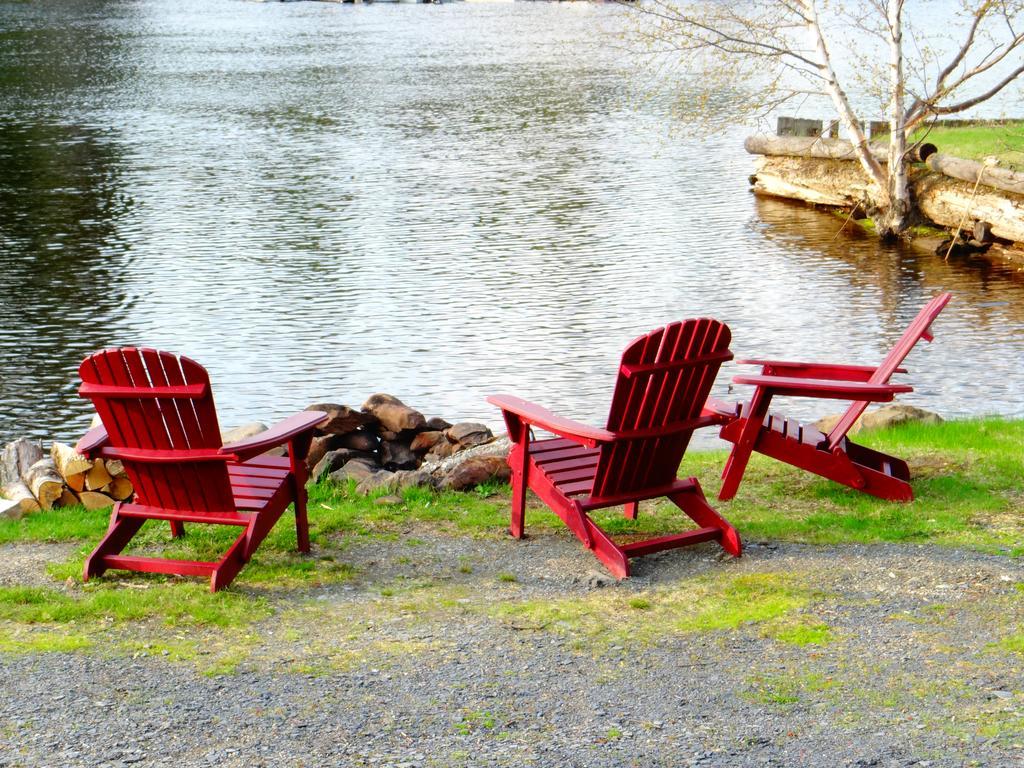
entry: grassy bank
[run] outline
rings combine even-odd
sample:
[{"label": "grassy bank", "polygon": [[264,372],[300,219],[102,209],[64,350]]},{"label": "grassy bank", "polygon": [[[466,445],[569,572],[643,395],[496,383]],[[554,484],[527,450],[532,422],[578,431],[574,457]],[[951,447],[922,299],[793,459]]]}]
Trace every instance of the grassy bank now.
[{"label": "grassy bank", "polygon": [[936,127],[926,131],[921,131],[914,134],[914,141],[923,138],[927,141],[936,145],[941,153],[979,161],[991,156],[997,158],[1002,166],[1024,171],[1024,121],[1009,121],[1002,124],[946,127]]},{"label": "grassy bank", "polygon": [[[294,552],[295,535],[287,514],[229,590],[211,596],[201,580],[118,573],[85,585],[80,582],[83,558],[106,528],[107,513],[71,508],[35,514],[20,521],[0,520],[0,544],[8,545],[7,559],[16,556],[20,544],[58,546],[63,554],[48,564],[44,582],[0,586],[0,651],[83,650],[102,647],[105,652],[156,654],[193,661],[209,672],[228,672],[260,642],[260,625],[284,621],[310,599],[310,590],[368,577],[346,561],[346,548],[356,541],[400,542],[415,557],[416,535],[505,540],[510,494],[504,485],[464,494],[406,490],[401,503],[386,504],[356,495],[350,487],[320,485],[311,490],[312,557]],[[988,419],[908,427],[857,436],[859,441],[910,460],[917,499],[908,505],[879,501],[762,457],[754,457],[736,501],[716,505],[748,541],[787,541],[817,545],[895,543],[925,544],[1016,556],[1024,552],[1024,421]],[[725,616],[740,622],[770,622],[779,639],[817,637],[820,628],[781,621],[812,599],[807,586],[771,575],[753,580],[680,585],[684,593],[702,589],[717,608],[709,614],[697,605],[683,622],[674,592],[510,603],[497,618],[548,622],[551,614],[597,611],[610,600],[649,617],[663,615],[679,631],[715,631]],[[172,557],[210,560],[227,547],[235,531],[192,525],[183,541],[170,542],[166,525],[148,523],[139,545]],[[601,524],[618,535],[673,533],[692,525],[669,504],[645,504],[638,521],[629,521],[613,510],[600,513]],[[402,612],[445,610],[445,600],[463,610],[493,611],[485,603],[475,606],[472,593],[425,592],[430,598],[420,606],[403,585],[379,591],[384,600],[403,593]],[[681,473],[697,476],[713,501],[725,451],[690,453]],[[534,502],[527,513],[527,532],[570,537],[560,520]],[[452,562],[453,579],[473,572],[470,563]],[[593,619],[581,614],[573,620],[584,627]],[[384,603],[373,610],[390,611]]]},{"label": "grassy bank", "polygon": [[[857,442],[909,460],[916,500],[906,505],[881,501],[755,454],[734,502],[716,504],[747,538],[764,538],[816,544],[910,542],[957,546],[1016,555],[1024,552],[1024,420],[987,419],[947,422],[936,426],[914,425],[856,435]],[[488,485],[468,493],[437,493],[421,489],[405,490],[401,504],[379,504],[376,497],[361,497],[349,486],[322,484],[310,489],[309,512],[313,545],[323,546],[345,535],[389,537],[415,523],[452,535],[502,536],[508,523],[509,487]],[[65,507],[29,516],[19,521],[0,520],[0,544],[16,542],[94,542],[106,528],[108,512]],[[339,566],[314,566],[308,557],[281,570],[272,566],[275,556],[288,554],[294,545],[294,533],[284,517],[269,537],[256,566],[247,568],[245,582],[271,583],[283,579],[299,583],[316,570],[345,570]],[[159,544],[168,557],[211,558],[233,539],[234,529],[193,525],[184,540],[169,542],[164,525],[153,522],[141,537],[142,544]],[[684,522],[669,504],[651,502],[637,521],[626,520],[615,510],[597,513],[610,530],[619,534],[673,532]],[[679,472],[697,476],[711,500],[720,486],[718,473],[727,455],[725,451],[689,452]],[[561,529],[561,522],[534,499],[528,508],[527,527],[536,530]],[[76,577],[69,564],[54,571],[59,578]]]}]

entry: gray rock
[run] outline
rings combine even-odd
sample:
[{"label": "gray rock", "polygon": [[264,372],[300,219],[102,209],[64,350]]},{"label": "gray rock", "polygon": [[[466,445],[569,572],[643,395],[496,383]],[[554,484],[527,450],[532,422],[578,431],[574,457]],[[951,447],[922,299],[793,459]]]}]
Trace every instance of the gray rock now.
[{"label": "gray rock", "polygon": [[[439,480],[448,474],[460,464],[474,457],[491,456],[498,457],[504,460],[511,449],[511,443],[506,435],[489,443],[464,450],[446,457],[432,460],[430,453],[425,458],[430,460],[423,463],[420,468]],[[447,443],[442,443],[435,447],[435,451]]]},{"label": "gray rock", "polygon": [[486,482],[507,482],[511,476],[510,469],[505,459],[499,456],[474,456],[458,464],[440,480],[438,487],[442,489],[459,491],[469,489]]},{"label": "gray rock", "polygon": [[456,451],[456,446],[444,439],[433,446],[430,450],[424,457],[424,462],[433,464],[452,456]]},{"label": "gray rock", "polygon": [[[944,420],[936,413],[912,406],[893,403],[863,414],[851,428],[848,434],[855,434],[864,429],[885,429],[906,423],[917,422],[927,424],[938,424]],[[832,430],[843,414],[833,414],[820,419],[812,424],[815,428],[826,434]]]},{"label": "gray rock", "polygon": [[221,436],[222,444],[227,445],[259,434],[267,430],[268,426],[261,422],[252,422],[241,426],[221,431]]},{"label": "gray rock", "polygon": [[356,488],[356,492],[362,495],[368,495],[376,491],[384,489],[392,491],[396,488],[395,473],[387,470],[378,470],[378,471],[362,479],[358,484]]},{"label": "gray rock", "polygon": [[376,466],[376,460],[373,454],[343,448],[327,452],[321,459],[310,473],[311,482],[317,482],[326,474],[332,474],[343,467],[351,461],[357,459],[365,461]]},{"label": "gray rock", "polygon": [[417,453],[426,452],[432,450],[437,444],[446,439],[444,432],[435,430],[418,433],[410,444],[411,450]]},{"label": "gray rock", "polygon": [[443,432],[452,427],[454,425],[439,417],[433,417],[427,420],[426,425],[427,429],[433,431],[439,431]]},{"label": "gray rock", "polygon": [[419,460],[408,444],[397,441],[385,441],[381,443],[380,458],[381,464],[386,468],[393,471],[415,469],[419,466]]},{"label": "gray rock", "polygon": [[312,438],[311,445],[306,457],[306,463],[307,469],[314,468],[328,452],[344,447],[339,443],[345,436],[329,434],[328,435],[316,436]]},{"label": "gray rock", "polygon": [[361,412],[344,405],[325,403],[320,403],[307,406],[306,411],[316,410],[328,413],[328,420],[318,425],[318,430],[325,434],[346,434],[364,426],[374,424],[377,420],[370,414]]},{"label": "gray rock", "polygon": [[329,476],[333,482],[344,483],[353,478],[357,482],[361,482],[377,472],[380,471],[380,467],[375,462],[365,459],[354,459],[344,464],[340,469],[330,473]]},{"label": "gray rock", "polygon": [[936,413],[913,406],[901,404],[888,404],[876,410],[865,413],[860,419],[863,429],[884,429],[907,423],[919,423],[931,425],[942,423],[943,419]]},{"label": "gray rock", "polygon": [[378,393],[371,396],[362,406],[364,412],[371,414],[378,419],[386,430],[398,433],[407,430],[420,430],[426,426],[426,420],[423,414],[407,406],[394,396],[382,393]]},{"label": "gray rock", "polygon": [[419,470],[398,471],[395,474],[399,489],[403,489],[411,487],[436,487],[436,480],[429,473]]},{"label": "gray rock", "polygon": [[360,451],[373,452],[378,450],[380,445],[380,438],[373,432],[369,431],[369,428],[364,428],[339,437],[339,441],[338,448],[348,448]]},{"label": "gray rock", "polygon": [[488,443],[494,440],[494,436],[490,429],[481,423],[469,422],[462,422],[453,426],[445,432],[446,438],[462,448],[467,448]]},{"label": "gray rock", "polygon": [[355,491],[365,496],[380,490],[385,490],[392,493],[411,487],[434,486],[435,480],[431,475],[418,470],[393,472],[386,470],[381,470],[366,478],[360,482]]}]

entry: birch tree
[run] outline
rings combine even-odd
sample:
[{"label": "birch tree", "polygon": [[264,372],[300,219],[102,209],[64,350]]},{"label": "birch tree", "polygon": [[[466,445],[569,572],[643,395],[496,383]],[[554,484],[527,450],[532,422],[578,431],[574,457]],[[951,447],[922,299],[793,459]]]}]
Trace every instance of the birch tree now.
[{"label": "birch tree", "polygon": [[[1017,87],[1024,70],[1024,0],[957,0],[913,3],[919,26],[908,22],[908,0],[832,0],[767,0],[739,3],[721,0],[684,4],[671,0],[644,0],[635,8],[638,34],[657,58],[675,60],[696,85],[689,95],[690,118],[696,121],[709,116],[706,108],[733,109],[737,116],[766,118],[781,106],[826,98],[850,140],[869,185],[868,212],[883,237],[897,236],[910,225],[911,207],[907,172],[911,133],[942,117],[961,113]],[[871,91],[881,97],[889,126],[887,162],[880,162],[870,150],[862,119],[870,115],[864,96]],[[847,95],[852,83],[863,96],[856,100]]]}]

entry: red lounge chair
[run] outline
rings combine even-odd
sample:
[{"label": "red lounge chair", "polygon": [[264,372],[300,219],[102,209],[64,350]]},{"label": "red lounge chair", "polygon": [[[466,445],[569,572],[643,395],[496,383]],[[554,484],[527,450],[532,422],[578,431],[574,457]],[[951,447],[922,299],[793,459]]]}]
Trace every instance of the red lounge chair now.
[{"label": "red lounge chair", "polygon": [[[327,416],[315,411],[300,413],[253,437],[223,447],[207,372],[192,360],[165,352],[127,347],[102,351],[85,358],[78,371],[83,382],[78,393],[92,400],[103,423],[81,438],[76,449],[88,457],[121,460],[136,492],[133,502],[115,504],[107,533],[85,562],[84,579],[102,575],[108,568],[209,577],[211,592],[228,585],[249,559],[291,502],[295,504],[298,550],[308,553],[304,458],[308,450],[314,426]],[[239,526],[244,530],[218,562],[172,560],[119,554],[148,519],[169,520],[173,536],[182,536],[185,522]],[[287,443],[288,458],[264,455],[267,450]]]},{"label": "red lounge chair", "polygon": [[[904,461],[853,443],[846,434],[871,402],[890,402],[896,394],[913,391],[912,386],[888,384],[893,373],[907,373],[900,365],[921,338],[932,341],[930,326],[952,297],[944,292],[932,299],[921,311],[878,367],[759,360],[744,360],[738,362],[763,366],[761,375],[733,377],[735,383],[756,386],[750,403],[734,404],[709,399],[705,413],[732,418],[721,431],[721,437],[734,445],[723,472],[723,484],[718,498],[725,501],[734,497],[752,451],[756,451],[880,498],[896,501],[909,501],[913,499],[908,466]],[[827,435],[809,426],[769,413],[769,404],[774,395],[855,400]]]},{"label": "red lounge chair", "polygon": [[[500,394],[486,399],[502,409],[513,447],[508,460],[512,470],[511,534],[518,539],[523,536],[526,489],[531,488],[618,579],[629,576],[628,558],[714,539],[733,556],[741,555],[741,540],[733,527],[710,507],[695,478],[678,479],[677,471],[694,429],[723,422],[715,415],[701,415],[701,410],[721,364],[733,357],[728,348],[731,335],[727,326],[713,319],[698,319],[672,324],[635,339],[623,353],[606,428],[596,428],[566,419],[516,397]],[[618,545],[587,514],[593,509],[624,505],[626,518],[636,519],[639,501],[666,496],[701,527],[684,533]],[[536,440],[532,434],[533,425],[560,437]]]}]

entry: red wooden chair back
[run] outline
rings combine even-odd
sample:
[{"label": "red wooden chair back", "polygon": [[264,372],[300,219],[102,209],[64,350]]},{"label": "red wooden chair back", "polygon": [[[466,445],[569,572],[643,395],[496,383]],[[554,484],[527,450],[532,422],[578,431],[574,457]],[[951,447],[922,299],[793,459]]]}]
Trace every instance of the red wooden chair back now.
[{"label": "red wooden chair back", "polygon": [[687,423],[698,418],[722,363],[733,357],[728,347],[732,336],[727,326],[713,319],[703,318],[673,323],[635,339],[623,354],[607,423],[609,431],[643,434],[602,445],[591,495],[606,498],[658,487],[673,482],[696,424],[687,428]]},{"label": "red wooden chair back", "polygon": [[[181,452],[181,461],[123,461],[136,493],[136,503],[165,509],[218,512],[235,511],[235,505],[225,461],[208,459],[209,449],[219,449],[222,443],[207,371],[189,358],[155,350],[128,347],[101,351],[86,358],[78,369],[83,383],[80,393],[92,400],[108,434],[110,447]],[[188,455],[198,449],[207,449],[207,460]]]},{"label": "red wooden chair back", "polygon": [[[886,384],[921,338],[929,342],[933,341],[930,326],[951,299],[952,293],[941,293],[929,301],[907,328],[876,370],[867,381],[872,384]],[[829,449],[835,449],[842,441],[849,430],[870,404],[866,401],[856,401],[849,407],[840,420],[828,435]]]}]

